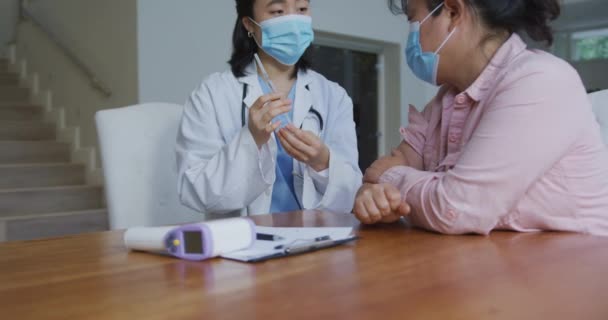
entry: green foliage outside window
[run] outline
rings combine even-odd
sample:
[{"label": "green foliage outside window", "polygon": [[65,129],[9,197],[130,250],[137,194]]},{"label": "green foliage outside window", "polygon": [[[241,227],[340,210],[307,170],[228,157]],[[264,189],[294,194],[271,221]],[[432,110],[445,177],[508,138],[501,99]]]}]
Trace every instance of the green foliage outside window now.
[{"label": "green foliage outside window", "polygon": [[576,60],[583,61],[602,59],[608,59],[608,36],[599,36],[601,37],[596,37],[581,39],[575,41],[576,55]]}]

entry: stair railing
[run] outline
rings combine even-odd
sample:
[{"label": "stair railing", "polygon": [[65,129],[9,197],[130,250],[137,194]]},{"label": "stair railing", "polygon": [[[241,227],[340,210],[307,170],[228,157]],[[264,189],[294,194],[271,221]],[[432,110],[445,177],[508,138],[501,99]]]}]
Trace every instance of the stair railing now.
[{"label": "stair railing", "polygon": [[36,17],[30,9],[29,6],[28,0],[21,0],[19,4],[19,13],[21,22],[26,21],[30,22],[44,33],[49,39],[89,80],[91,87],[99,92],[107,98],[112,97],[112,92],[108,86],[101,80],[96,75],[89,66],[85,63],[66,45],[59,38],[51,29],[46,26],[38,19]]}]

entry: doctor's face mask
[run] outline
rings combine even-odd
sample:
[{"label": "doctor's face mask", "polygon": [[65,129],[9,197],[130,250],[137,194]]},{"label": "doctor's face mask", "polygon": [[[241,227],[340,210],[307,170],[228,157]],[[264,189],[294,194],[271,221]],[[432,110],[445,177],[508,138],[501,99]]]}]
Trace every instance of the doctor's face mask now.
[{"label": "doctor's face mask", "polygon": [[[254,36],[257,45],[269,55],[282,64],[291,66],[296,64],[314,40],[314,32],[312,28],[312,18],[306,15],[292,14],[269,19],[259,23],[250,18],[252,22],[259,26],[262,32],[262,43],[260,44]],[[253,36],[250,32],[250,37]]]}]

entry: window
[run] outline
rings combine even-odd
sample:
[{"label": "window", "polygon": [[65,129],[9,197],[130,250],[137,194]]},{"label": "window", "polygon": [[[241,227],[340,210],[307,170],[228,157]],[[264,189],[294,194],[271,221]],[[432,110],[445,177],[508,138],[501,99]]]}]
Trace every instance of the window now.
[{"label": "window", "polygon": [[573,61],[584,61],[604,59],[608,59],[608,29],[599,29],[590,31],[578,32],[572,33],[571,38],[571,57]]}]

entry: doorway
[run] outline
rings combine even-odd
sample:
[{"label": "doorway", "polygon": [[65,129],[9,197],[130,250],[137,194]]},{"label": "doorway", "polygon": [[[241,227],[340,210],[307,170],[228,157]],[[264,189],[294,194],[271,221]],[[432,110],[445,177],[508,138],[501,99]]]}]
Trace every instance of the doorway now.
[{"label": "doorway", "polygon": [[323,75],[328,79],[337,83],[344,88],[353,101],[353,110],[356,127],[359,156],[359,166],[363,172],[378,158],[382,134],[380,130],[381,116],[381,74],[381,56],[375,47],[365,51],[359,48],[355,49],[347,44],[326,40],[317,42],[312,47],[312,61],[313,69]]}]

